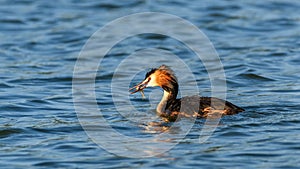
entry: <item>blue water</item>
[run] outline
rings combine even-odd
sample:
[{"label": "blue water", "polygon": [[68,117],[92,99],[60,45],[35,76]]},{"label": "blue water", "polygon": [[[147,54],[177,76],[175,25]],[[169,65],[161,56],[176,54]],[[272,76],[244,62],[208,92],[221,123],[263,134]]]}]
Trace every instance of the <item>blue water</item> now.
[{"label": "blue water", "polygon": [[[0,154],[1,168],[155,168],[292,168],[300,168],[300,134],[300,114],[299,110],[300,94],[299,66],[300,38],[300,2],[295,0],[235,1],[152,1],[148,0],[120,1],[98,1],[92,2],[68,0],[46,1],[36,1],[30,0],[22,1],[2,0],[0,4]],[[199,118],[187,136],[172,149],[157,156],[145,158],[132,158],[117,156],[98,146],[85,132],[79,122],[73,105],[72,94],[72,81],[74,67],[79,53],[90,36],[101,27],[113,20],[126,15],[146,11],[169,13],[183,18],[194,24],[208,36],[220,56],[226,74],[227,84],[227,99],[245,109],[243,113],[222,118],[215,132],[205,143],[199,144],[198,137],[205,121]],[[122,60],[132,53],[148,47],[163,49],[181,56],[194,73],[201,94],[208,96],[210,92],[210,83],[205,69],[199,59],[174,39],[158,36],[137,36],[121,42],[104,58],[96,78],[96,93],[98,104],[106,118],[116,130],[126,135],[134,137],[151,137],[156,132],[147,132],[137,123],[130,123],[130,118],[145,123],[159,120],[154,111],[153,105],[147,100],[143,100],[139,94],[132,96],[130,101],[138,110],[144,110],[145,114],[134,113],[129,119],[120,115],[111,99],[110,85],[114,70]],[[154,88],[154,93],[146,89],[146,96],[150,95],[159,99],[160,90]],[[145,59],[151,64],[157,65],[162,63],[154,57]],[[142,79],[145,72],[137,72],[134,83]],[[137,63],[128,66],[128,70],[133,70]],[[122,82],[125,76],[114,77]],[[188,78],[183,79],[182,83],[190,82]]]}]

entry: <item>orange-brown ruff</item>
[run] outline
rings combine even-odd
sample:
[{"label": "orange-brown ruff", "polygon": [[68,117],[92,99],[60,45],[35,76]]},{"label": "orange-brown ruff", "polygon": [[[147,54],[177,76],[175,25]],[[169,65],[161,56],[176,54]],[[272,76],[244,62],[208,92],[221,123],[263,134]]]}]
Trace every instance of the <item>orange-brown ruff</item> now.
[{"label": "orange-brown ruff", "polygon": [[201,117],[207,117],[214,114],[229,115],[236,114],[245,110],[227,101],[213,97],[188,96],[178,99],[176,98],[178,93],[178,84],[177,79],[173,71],[166,65],[163,65],[158,68],[153,69],[147,73],[144,80],[140,83],[134,87],[128,90],[136,89],[130,94],[132,94],[142,90],[147,87],[152,87],[159,86],[164,90],[164,94],[161,101],[157,106],[156,110],[159,115],[163,117],[168,121],[175,121],[179,115],[181,116],[190,117],[194,116]]}]

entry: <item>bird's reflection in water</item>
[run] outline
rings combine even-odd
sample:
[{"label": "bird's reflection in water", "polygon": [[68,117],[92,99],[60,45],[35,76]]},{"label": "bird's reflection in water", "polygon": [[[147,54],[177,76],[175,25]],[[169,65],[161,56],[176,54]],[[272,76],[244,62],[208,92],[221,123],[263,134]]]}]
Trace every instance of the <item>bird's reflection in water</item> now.
[{"label": "bird's reflection in water", "polygon": [[159,121],[161,122],[155,121],[151,121],[153,122],[149,122],[146,124],[140,125],[140,128],[141,126],[144,130],[142,131],[146,133],[157,134],[164,133],[166,132],[170,134],[177,134],[181,131],[180,126],[176,125],[175,124],[174,126],[175,122],[174,123]]}]

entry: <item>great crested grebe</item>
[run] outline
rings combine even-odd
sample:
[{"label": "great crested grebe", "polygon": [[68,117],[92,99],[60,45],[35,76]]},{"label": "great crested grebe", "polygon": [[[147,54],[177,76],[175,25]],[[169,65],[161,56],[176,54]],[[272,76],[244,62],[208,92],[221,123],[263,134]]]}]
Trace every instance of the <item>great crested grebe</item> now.
[{"label": "great crested grebe", "polygon": [[[137,85],[129,89],[129,91],[132,91],[131,94],[135,93],[139,91],[143,92],[146,87],[154,87],[159,86],[165,91],[162,98],[156,109],[157,113],[168,121],[175,121],[179,115],[189,117],[193,116],[200,117],[207,117],[216,113],[220,115],[229,115],[236,114],[245,110],[227,101],[213,97],[188,96],[177,99],[178,89],[178,84],[177,79],[173,71],[169,67],[165,65],[161,65],[160,67],[152,69],[147,73],[144,80]],[[183,104],[185,106],[180,106]]]}]

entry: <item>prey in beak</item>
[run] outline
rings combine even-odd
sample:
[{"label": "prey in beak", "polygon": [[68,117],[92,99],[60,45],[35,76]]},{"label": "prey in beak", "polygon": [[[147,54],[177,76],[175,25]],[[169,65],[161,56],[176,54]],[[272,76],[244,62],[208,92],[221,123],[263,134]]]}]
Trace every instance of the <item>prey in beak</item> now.
[{"label": "prey in beak", "polygon": [[137,92],[141,92],[142,96],[142,98],[146,98],[145,97],[143,89],[145,89],[147,87],[148,81],[144,80],[146,81],[143,81],[137,85],[129,89],[130,94],[133,94]]}]

